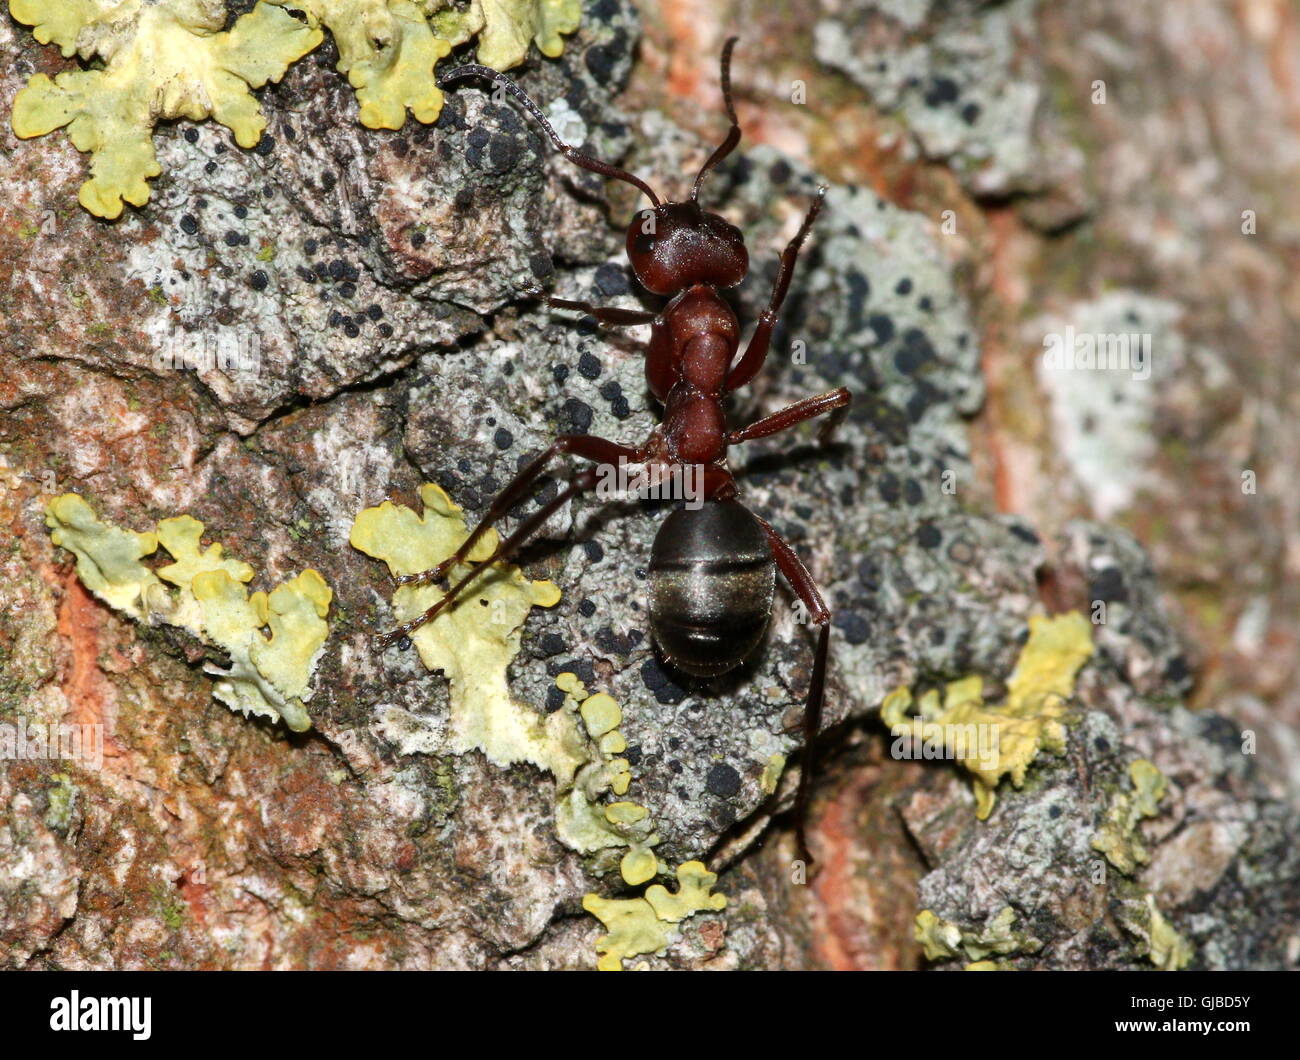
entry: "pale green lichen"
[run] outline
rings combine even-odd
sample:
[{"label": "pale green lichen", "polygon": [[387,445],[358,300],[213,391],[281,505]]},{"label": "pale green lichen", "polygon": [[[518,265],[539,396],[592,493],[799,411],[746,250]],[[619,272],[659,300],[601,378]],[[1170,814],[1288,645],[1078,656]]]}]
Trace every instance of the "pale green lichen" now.
[{"label": "pale green lichen", "polygon": [[[521,628],[532,606],[554,606],[560,595],[553,583],[528,581],[513,564],[496,563],[452,606],[412,633],[412,640],[425,667],[443,672],[450,680],[449,749],[457,755],[476,750],[501,767],[527,761],[553,774],[556,782],[556,834],[569,848],[592,856],[592,868],[599,873],[617,866],[624,883],[637,887],[669,871],[652,850],[660,841],[648,808],[624,798],[632,779],[621,732],[622,712],[615,700],[605,693],[591,694],[573,672],[557,675],[556,686],[566,694],[560,708],[545,715],[513,698],[506,682],[507,669],[520,647]],[[359,513],[349,536],[353,547],[384,562],[394,577],[430,570],[454,553],[469,534],[460,510],[440,487],[428,483],[421,488],[422,514],[388,501]],[[675,937],[676,923],[702,909],[722,909],[726,898],[708,893],[716,878],[695,861],[678,868],[679,891],[675,896],[656,884],[638,899],[605,899],[589,893],[583,906],[603,920],[611,933],[601,940],[601,968],[620,967],[623,957],[662,951]],[[442,598],[442,591],[433,585],[399,586],[391,601],[397,623],[416,617]],[[469,555],[470,564],[485,562],[499,543],[495,531],[487,531]],[[470,568],[454,565],[448,580],[455,582]]]},{"label": "pale green lichen", "polygon": [[[1001,705],[987,705],[982,698],[983,678],[972,676],[947,684],[941,706],[937,689],[922,695],[917,718],[910,715],[913,699],[910,689],[900,688],[889,694],[882,703],[881,718],[899,741],[911,739],[913,756],[954,758],[972,773],[978,819],[986,819],[994,808],[996,788],[1004,775],[1018,788],[1023,785],[1027,770],[1042,749],[1059,753],[1065,746],[1064,714],[1078,672],[1093,652],[1090,625],[1078,612],[1051,617],[1031,616],[1029,636],[1007,685],[1007,697]],[[904,754],[901,746],[896,748],[896,757]]]},{"label": "pale green lichen", "polygon": [[[532,606],[554,606],[561,592],[549,581],[528,581],[514,565],[498,564],[452,607],[416,630],[410,637],[425,668],[444,672],[450,683],[450,751],[460,755],[477,749],[499,767],[526,761],[553,774],[560,785],[568,788],[579,768],[588,762],[590,751],[571,714],[558,711],[545,716],[512,698],[505,670],[519,649],[522,626]],[[452,554],[468,534],[460,510],[439,486],[426,483],[420,491],[424,514],[387,501],[359,513],[350,532],[350,544],[366,554],[386,563],[393,577],[429,570]],[[410,585],[397,588],[391,604],[398,623],[415,618],[443,597],[434,585]],[[468,557],[475,562],[485,560],[497,546],[497,534],[489,530]],[[450,576],[455,581],[470,568],[454,567]]]},{"label": "pale green lichen", "polygon": [[[562,708],[545,715],[514,699],[507,684],[507,668],[519,649],[522,627],[532,606],[552,607],[561,597],[551,581],[528,581],[516,566],[498,562],[457,603],[414,631],[411,639],[425,668],[444,672],[450,683],[449,750],[456,755],[478,750],[499,767],[526,761],[554,775],[557,786],[557,829],[563,842],[583,854],[629,844],[630,840],[649,841],[644,824],[609,821],[603,801],[604,794],[625,795],[631,779],[628,761],[617,754],[626,745],[617,729],[622,713],[609,695],[590,696],[574,674],[560,674],[556,683],[566,694]],[[388,501],[358,514],[348,538],[353,547],[385,563],[394,577],[426,571],[452,555],[469,534],[460,509],[438,485],[429,483],[420,488],[423,514]],[[391,603],[398,623],[416,618],[444,596],[435,585],[410,585],[397,588]],[[486,561],[498,544],[498,534],[489,529],[468,556],[470,564]],[[448,577],[457,581],[470,567],[454,566]]]},{"label": "pale green lichen", "polygon": [[1154,896],[1149,893],[1146,897],[1146,904],[1149,912],[1147,956],[1156,967],[1162,970],[1180,970],[1190,963],[1194,954],[1192,946],[1177,932],[1156,907]]},{"label": "pale green lichen", "polygon": [[434,67],[452,48],[451,42],[435,34],[420,6],[410,0],[266,0],[271,4],[304,13],[310,26],[328,28],[339,52],[338,71],[345,74],[357,95],[360,123],[373,129],[400,129],[405,123],[408,109],[422,124],[436,121],[444,101],[435,81]]},{"label": "pale green lichen", "polygon": [[[660,840],[647,809],[631,801],[603,802],[607,792],[620,797],[627,793],[632,778],[628,761],[621,756],[627,742],[617,728],[623,719],[620,707],[607,693],[589,695],[574,673],[562,673],[555,682],[565,694],[564,711],[577,712],[598,753],[579,771],[570,790],[561,793],[557,805],[557,823],[561,835],[587,852],[605,852],[627,847],[619,862],[619,872],[630,886],[644,883],[667,869],[652,852]],[[603,871],[608,865],[598,856],[595,867]]]},{"label": "pale green lichen", "polygon": [[497,70],[510,69],[523,61],[532,41],[544,55],[553,58],[559,56],[563,50],[561,35],[572,33],[578,26],[581,15],[581,0],[472,0],[467,10],[452,9],[448,0],[424,0],[425,8],[433,11],[432,21],[436,31],[454,46],[458,46],[478,34],[477,56],[478,62]]},{"label": "pale green lichen", "polygon": [[[625,744],[616,728],[622,717],[616,703],[607,695],[590,696],[573,674],[561,674],[556,683],[566,694],[563,707],[546,715],[513,698],[507,683],[507,668],[519,649],[523,624],[532,606],[553,607],[561,595],[552,582],[527,580],[516,566],[501,563],[480,578],[458,603],[415,631],[411,639],[425,668],[443,672],[450,682],[449,751],[458,755],[478,750],[499,767],[526,761],[554,775],[556,782],[556,823],[561,841],[584,855],[622,846],[648,846],[657,841],[648,822],[609,821],[604,803],[606,794],[625,795],[631,779],[629,763],[619,755]],[[429,570],[453,553],[469,534],[459,507],[436,484],[421,487],[422,514],[387,501],[356,516],[349,542],[359,550],[386,563],[393,577]],[[391,601],[398,623],[418,616],[443,597],[434,585],[399,586]],[[469,555],[471,563],[484,561],[498,545],[497,533],[486,532]],[[454,581],[470,569],[457,566],[449,574]]]},{"label": "pale green lichen", "polygon": [[922,910],[915,918],[914,934],[928,960],[939,960],[962,956],[970,961],[998,967],[989,958],[1037,952],[1043,943],[1024,932],[1018,932],[1011,929],[1017,917],[1014,909],[1007,905],[979,931],[965,931],[956,924],[942,919],[929,910]]},{"label": "pale green lichen", "polygon": [[53,543],[72,552],[76,558],[78,574],[85,587],[112,607],[136,619],[144,618],[143,601],[145,593],[153,586],[161,587],[154,572],[139,560],[157,551],[158,537],[154,531],[138,533],[100,522],[86,502],[76,494],[65,494],[50,501],[47,506],[47,521]]},{"label": "pale green lichen", "polygon": [[1194,957],[1194,949],[1177,931],[1159,910],[1152,893],[1145,893],[1141,899],[1131,898],[1120,903],[1118,919],[1122,927],[1137,940],[1139,950],[1156,968],[1167,971],[1184,969]]},{"label": "pale green lichen", "polygon": [[772,753],[765,764],[760,780],[761,787],[765,794],[772,795],[777,791],[787,761],[785,755],[778,753]]},{"label": "pale green lichen", "polygon": [[284,11],[260,4],[225,31],[225,3],[197,0],[68,0],[56,4],[38,0],[9,0],[13,18],[32,27],[37,41],[58,44],[66,57],[103,60],[103,68],[69,71],[52,78],[36,73],[13,101],[12,126],[19,138],[39,137],[64,126],[77,149],[91,154],[91,177],[80,189],[79,200],[92,214],[110,219],[120,216],[124,202],[140,206],[150,199],[148,180],[160,173],[152,142],[152,130],[159,120],[213,118],[230,129],[241,146],[249,149],[257,143],[267,123],[251,90],[282,77],[289,65],[319,45],[321,31],[304,25]]},{"label": "pale green lichen", "polygon": [[1100,829],[1091,838],[1091,847],[1103,853],[1114,867],[1125,874],[1131,874],[1138,866],[1151,860],[1137,827],[1142,819],[1156,816],[1159,812],[1158,805],[1166,791],[1166,778],[1151,762],[1139,758],[1129,765],[1129,774],[1133,787],[1132,791],[1117,795],[1108,808]]},{"label": "pale green lichen", "polygon": [[[311,696],[310,681],[328,632],[327,615],[333,593],[318,573],[309,569],[267,593],[259,591],[249,595],[245,584],[255,576],[252,566],[224,554],[220,543],[201,550],[203,524],[187,515],[162,520],[152,532],[136,533],[100,521],[82,497],[66,493],[49,501],[45,511],[53,542],[75,554],[79,578],[88,589],[111,606],[137,620],[180,627],[229,655],[229,666],[208,665],[205,670],[216,677],[214,696],[233,710],[283,720],[293,731],[304,731],[312,725],[304,703]],[[141,562],[161,545],[174,561],[155,570]]]},{"label": "pale green lichen", "polygon": [[[213,694],[232,709],[243,713],[283,718],[293,731],[306,731],[311,723],[303,704],[315,660],[329,632],[325,620],[332,593],[319,574],[312,569],[277,587],[270,595],[258,591],[249,598],[246,588],[220,569],[195,575],[189,590],[203,612],[202,631],[231,656],[228,670],[208,665],[205,671],[218,677]],[[263,636],[262,627],[270,627],[270,638]]]},{"label": "pale green lichen", "polygon": [[64,72],[53,79],[37,73],[15,99],[11,126],[20,138],[38,137],[65,126],[75,147],[91,154],[91,177],[80,189],[79,200],[90,213],[109,219],[119,217],[126,203],[142,207],[150,197],[149,180],[161,173],[152,144],[153,129],[160,120],[213,118],[230,129],[241,147],[252,148],[267,125],[252,90],[281,79],[290,65],[320,45],[327,28],[339,51],[338,71],[345,73],[357,95],[360,122],[371,129],[400,129],[410,112],[420,123],[436,122],[444,100],[435,80],[435,66],[455,46],[477,35],[479,61],[502,71],[523,62],[531,41],[547,56],[556,57],[564,50],[561,35],[575,31],[580,18],[580,0],[473,0],[467,9],[454,8],[445,0],[262,0],[225,31],[227,4],[218,0],[8,0],[13,18],[31,27],[38,42],[59,45],[64,56],[102,62],[102,67]]},{"label": "pale green lichen", "polygon": [[43,819],[47,827],[56,831],[67,831],[72,822],[78,790],[68,774],[58,773],[49,777],[54,783],[47,791],[47,809]]},{"label": "pale green lichen", "polygon": [[627,899],[606,899],[590,893],[583,898],[583,907],[604,923],[607,933],[597,939],[598,969],[608,971],[622,970],[625,959],[644,954],[661,954],[678,937],[678,924],[697,913],[723,910],[727,902],[725,895],[711,893],[718,878],[697,860],[683,863],[676,871],[678,889],[675,895],[660,884],[650,886],[642,897]]}]

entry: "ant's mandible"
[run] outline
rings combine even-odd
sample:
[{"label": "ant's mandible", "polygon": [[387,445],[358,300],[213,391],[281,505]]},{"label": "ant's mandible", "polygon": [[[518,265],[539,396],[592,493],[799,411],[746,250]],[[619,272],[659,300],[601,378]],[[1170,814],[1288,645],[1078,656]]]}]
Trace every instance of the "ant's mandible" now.
[{"label": "ant's mandible", "polygon": [[737,668],[761,642],[770,618],[777,567],[820,628],[804,715],[805,759],[796,796],[796,836],[802,858],[811,863],[803,830],[813,743],[819,729],[827,667],[831,612],[795,550],[765,521],[744,508],[726,461],[729,446],[770,435],[830,412],[823,438],[843,416],[852,397],[845,387],[807,398],[739,429],[727,430],[723,398],[752,380],[763,366],[800,248],[821,208],[826,188],[820,187],[798,231],[783,252],[771,299],[740,359],[738,317],[718,290],[737,286],[747,274],[748,256],[741,230],[697,204],[704,178],[736,148],[741,136],[729,79],[734,36],[723,46],[720,84],[731,129],[697,174],[686,202],[664,202],[637,176],[564,144],[532,98],[498,71],[476,64],[462,66],[439,79],[440,86],[472,77],[498,82],[530,112],[562,155],[581,168],[637,186],[654,205],[635,216],[626,236],[626,251],[637,279],[650,293],[670,299],[660,313],[599,306],[551,297],[548,306],[585,312],[606,326],[652,325],[645,367],[650,392],[664,405],[663,421],[639,448],[588,435],[562,435],[497,495],[480,523],[453,554],[432,570],[399,578],[400,585],[441,581],[455,564],[463,564],[481,535],[517,504],[555,456],[566,454],[595,463],[500,542],[491,556],[450,586],[444,597],[418,617],[381,637],[381,645],[409,644],[409,635],[452,603],[492,562],[509,558],[566,502],[597,484],[600,466],[640,466],[646,481],[661,482],[691,467],[702,486],[702,504],[673,511],[657,531],[650,560],[649,611],[651,631],[667,662],[692,676],[713,677]]}]

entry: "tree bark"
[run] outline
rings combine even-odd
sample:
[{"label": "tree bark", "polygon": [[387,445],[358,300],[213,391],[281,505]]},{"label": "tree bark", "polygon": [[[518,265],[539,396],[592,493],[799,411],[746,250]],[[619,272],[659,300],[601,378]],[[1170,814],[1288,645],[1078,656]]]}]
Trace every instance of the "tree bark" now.
[{"label": "tree bark", "polygon": [[[752,273],[734,299],[747,328],[768,300],[777,259],[821,180],[831,184],[764,372],[733,404],[736,423],[843,384],[856,400],[832,447],[797,432],[734,451],[745,502],[791,540],[835,611],[831,677],[810,828],[817,870],[802,883],[788,817],[793,770],[773,797],[764,786],[773,754],[801,762],[798,731],[814,641],[785,594],[761,653],[739,673],[697,688],[657,662],[645,618],[644,573],[661,509],[633,502],[572,504],[525,556],[525,573],[561,587],[560,604],[531,612],[508,676],[513,697],[544,715],[565,670],[621,705],[635,800],[652,810],[665,866],[700,858],[717,873],[728,908],[691,917],[653,966],[726,968],[1125,967],[1282,968],[1300,961],[1300,695],[1295,675],[1300,511],[1288,479],[1296,438],[1296,182],[1300,143],[1296,11],[1287,3],[1131,2],[776,5],[663,3],[640,12],[620,0],[589,5],[563,56],[514,71],[566,134],[677,199],[725,129],[716,76],[723,39],[740,33],[733,72],[744,141],[704,186],[702,200],[746,232]],[[415,508],[420,484],[438,482],[473,522],[526,459],[569,430],[638,445],[657,421],[636,332],[596,331],[519,294],[535,281],[562,297],[650,309],[624,264],[633,192],[567,166],[521,111],[468,83],[451,90],[438,124],[377,133],[355,123],[355,98],[324,53],[310,55],[263,93],[271,150],[242,151],[217,124],[160,126],[151,202],[107,224],[75,205],[86,162],[60,133],[26,142],[0,131],[0,437],[7,464],[0,519],[12,532],[0,593],[0,722],[102,726],[102,765],[42,758],[0,761],[0,961],[13,968],[586,968],[601,925],[582,910],[582,895],[630,896],[612,862],[581,857],[557,838],[552,776],[448,748],[446,679],[370,642],[392,622],[383,567],[347,545],[355,514],[388,498]],[[305,735],[216,703],[197,640],[117,613],[89,594],[45,528],[45,501],[76,491],[106,520],[136,531],[190,512],[269,588],[311,566],[334,588],[334,603]],[[1105,604],[1067,711],[1063,752],[1042,751],[981,822],[964,771],[950,761],[901,760],[877,713],[886,694],[981,675],[990,704],[1003,698],[1034,614],[1096,613]],[[1151,335],[1151,378],[1044,369],[1044,337],[1065,330]],[[1119,870],[1091,842],[1132,791],[1135,760],[1151,761],[1167,781],[1157,812],[1133,824],[1148,861]],[[0,22],[0,111],[32,74],[73,67],[8,17]],[[158,353],[222,349],[256,354],[255,370],[166,367]],[[917,941],[923,910],[950,945]]]}]

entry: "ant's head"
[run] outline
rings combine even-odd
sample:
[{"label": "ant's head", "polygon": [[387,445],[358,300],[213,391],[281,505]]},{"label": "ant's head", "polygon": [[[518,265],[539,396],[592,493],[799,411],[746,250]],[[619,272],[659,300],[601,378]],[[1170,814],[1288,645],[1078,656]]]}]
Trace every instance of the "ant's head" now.
[{"label": "ant's head", "polygon": [[645,194],[653,205],[635,216],[627,234],[627,252],[637,278],[649,292],[667,297],[698,283],[727,289],[741,283],[748,269],[748,256],[741,231],[717,214],[704,211],[696,202],[704,179],[737,147],[741,134],[731,92],[730,71],[731,54],[738,38],[732,37],[724,45],[721,61],[721,88],[730,128],[722,143],[715,149],[696,175],[688,201],[663,203],[650,186],[635,174],[586,154],[563,141],[539,107],[517,84],[495,70],[476,64],[466,64],[437,79],[441,88],[465,78],[487,78],[514,96],[537,121],[558,150],[570,161],[586,170],[630,184]]},{"label": "ant's head", "polygon": [[627,254],[639,282],[653,294],[668,296],[695,284],[704,284],[724,288],[734,287],[744,279],[748,266],[748,256],[742,232],[719,215],[703,210],[693,198],[685,202],[661,204],[637,213],[628,229],[626,244]]},{"label": "ant's head", "polygon": [[649,292],[666,297],[699,283],[728,289],[742,282],[748,269],[748,255],[740,230],[715,213],[704,211],[697,202],[702,183],[712,170],[732,152],[742,136],[732,97],[729,60],[737,38],[731,37],[724,45],[721,63],[721,80],[724,103],[731,124],[727,135],[702,166],[694,181],[688,201],[661,203],[650,189],[642,185],[654,206],[637,214],[629,227],[625,246],[637,279]]}]

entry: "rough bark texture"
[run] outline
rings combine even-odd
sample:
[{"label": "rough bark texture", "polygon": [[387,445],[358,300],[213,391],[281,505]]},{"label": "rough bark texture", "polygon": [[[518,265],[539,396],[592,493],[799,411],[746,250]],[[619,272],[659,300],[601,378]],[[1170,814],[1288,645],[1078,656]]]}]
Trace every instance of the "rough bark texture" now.
[{"label": "rough bark texture", "polygon": [[[681,686],[654,660],[643,611],[644,573],[659,508],[582,502],[551,523],[526,568],[563,589],[560,605],[531,615],[509,677],[516,697],[545,711],[557,673],[571,669],[622,704],[636,799],[654,812],[668,864],[699,857],[720,873],[728,909],[688,920],[661,967],[927,967],[913,924],[922,908],[955,927],[962,964],[996,935],[992,959],[1022,967],[1151,967],[1153,904],[1191,948],[1190,967],[1288,967],[1300,961],[1298,597],[1300,514],[1289,472],[1296,452],[1300,29],[1288,2],[1105,2],[843,0],[825,5],[667,2],[640,12],[619,0],[598,0],[558,61],[534,57],[519,78],[574,138],[679,195],[723,128],[715,71],[723,38],[740,32],[735,78],[745,141],[704,194],[747,233],[754,269],[735,301],[751,325],[817,181],[832,184],[764,376],[735,402],[738,419],[843,384],[858,397],[835,447],[799,433],[735,452],[747,502],[792,540],[836,611],[827,728],[811,829],[820,872],[792,883],[793,841],[761,781],[770,754],[794,754],[813,641],[781,597],[766,648],[742,672],[705,687]],[[437,126],[365,130],[325,47],[263,93],[271,149],[243,152],[215,125],[160,127],[152,202],[107,225],[75,206],[84,161],[61,134],[26,142],[0,131],[0,436],[9,469],[0,514],[12,537],[0,583],[0,721],[104,725],[104,767],[46,760],[0,762],[0,960],[9,967],[591,967],[599,924],[581,910],[583,893],[622,894],[618,875],[557,841],[549,775],[444,751],[447,687],[408,654],[376,654],[368,638],[391,620],[382,568],[346,544],[356,511],[437,481],[474,519],[523,460],[569,429],[638,443],[656,421],[634,334],[599,333],[517,297],[536,280],[566,297],[636,306],[621,248],[631,196],[561,162],[519,111],[469,86],[452,91]],[[213,700],[196,643],[133,623],[90,597],[44,529],[43,500],[78,491],[107,519],[132,529],[187,511],[270,584],[314,566],[335,590],[307,735],[235,715]],[[1021,791],[1004,784],[991,819],[977,822],[966,778],[949,762],[897,761],[875,715],[886,692],[981,674],[993,695],[1013,669],[1031,614],[1090,609],[1108,604],[1072,703],[1065,754],[1041,754]],[[1156,369],[1147,384],[1038,370],[1044,333],[1065,327],[1152,333]],[[1140,825],[1151,862],[1128,874],[1104,865],[1090,842],[1141,757],[1169,778],[1159,814]],[[0,111],[33,72],[69,66],[10,19],[0,20]],[[160,369],[159,348],[255,343],[257,371]]]}]

